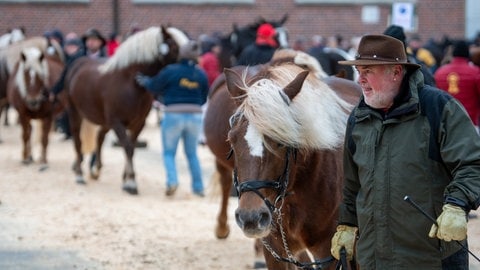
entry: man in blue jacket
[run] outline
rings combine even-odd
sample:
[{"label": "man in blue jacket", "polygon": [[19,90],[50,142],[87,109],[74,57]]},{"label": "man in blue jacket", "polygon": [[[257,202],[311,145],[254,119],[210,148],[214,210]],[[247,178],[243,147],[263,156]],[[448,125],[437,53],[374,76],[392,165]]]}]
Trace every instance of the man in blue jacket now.
[{"label": "man in blue jacket", "polygon": [[200,164],[197,155],[197,148],[199,136],[202,129],[202,105],[206,103],[209,87],[206,73],[197,66],[197,63],[200,51],[200,46],[196,41],[191,41],[179,49],[179,63],[168,65],[156,75],[152,78],[139,74],[136,78],[137,82],[158,97],[164,105],[164,115],[161,125],[164,163],[167,179],[167,185],[166,196],[172,196],[178,188],[178,180],[175,159],[176,152],[179,141],[183,139],[185,153],[187,157],[192,180],[192,189],[194,194],[203,197],[204,195],[204,189]]}]

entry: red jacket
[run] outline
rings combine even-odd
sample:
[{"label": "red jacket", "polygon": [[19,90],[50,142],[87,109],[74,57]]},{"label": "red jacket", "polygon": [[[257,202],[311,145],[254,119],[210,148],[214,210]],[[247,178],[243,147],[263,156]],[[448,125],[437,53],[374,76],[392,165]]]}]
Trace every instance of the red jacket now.
[{"label": "red jacket", "polygon": [[211,86],[213,82],[220,74],[220,64],[218,59],[216,55],[212,52],[208,52],[204,54],[203,54],[200,59],[199,64],[203,70],[204,70],[207,75],[208,79],[208,85]]},{"label": "red jacket", "polygon": [[454,57],[451,62],[438,68],[434,75],[436,86],[441,89],[447,91],[463,105],[467,111],[473,123],[477,126],[479,125],[480,111],[480,68],[477,67],[469,63],[468,59],[463,57]]}]

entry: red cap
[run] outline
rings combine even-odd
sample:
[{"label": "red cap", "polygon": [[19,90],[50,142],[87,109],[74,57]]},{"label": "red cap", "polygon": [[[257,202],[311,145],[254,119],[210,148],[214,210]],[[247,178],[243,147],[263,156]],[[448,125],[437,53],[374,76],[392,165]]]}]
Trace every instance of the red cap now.
[{"label": "red cap", "polygon": [[256,43],[259,44],[267,44],[273,47],[277,47],[278,45],[275,39],[276,32],[272,25],[267,23],[260,25],[257,31]]},{"label": "red cap", "polygon": [[272,25],[267,23],[260,25],[257,30],[257,36],[265,38],[270,38],[275,36],[276,32]]}]

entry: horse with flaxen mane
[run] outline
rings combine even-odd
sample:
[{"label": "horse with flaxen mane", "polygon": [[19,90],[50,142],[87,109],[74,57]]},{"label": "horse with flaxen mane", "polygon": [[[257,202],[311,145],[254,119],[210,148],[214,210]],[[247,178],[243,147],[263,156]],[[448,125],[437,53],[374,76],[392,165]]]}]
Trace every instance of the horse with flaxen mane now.
[{"label": "horse with flaxen mane", "polygon": [[[4,48],[0,48],[0,116],[6,111],[8,103],[7,96],[7,83],[17,63],[21,60],[22,52],[25,48],[30,48],[32,47],[37,48],[49,59],[55,59],[60,62],[64,62],[64,54],[60,44],[51,41],[44,37],[37,36],[39,37],[32,37],[18,41]],[[7,126],[8,120],[6,113],[4,122]]]},{"label": "horse with flaxen mane", "polygon": [[[180,30],[172,27],[150,27],[131,36],[119,46],[114,56],[103,62],[85,57],[75,61],[66,76],[66,90],[68,94],[68,109],[72,135],[76,154],[76,159],[73,166],[77,183],[85,184],[81,167],[84,153],[90,153],[94,151],[96,158],[90,167],[90,176],[94,179],[98,179],[102,167],[101,154],[101,148],[106,134],[111,128],[115,132],[120,144],[124,149],[126,156],[126,163],[123,173],[123,190],[130,194],[138,194],[133,163],[134,148],[137,138],[144,126],[146,118],[151,109],[154,96],[135,82],[135,75],[140,72],[150,76],[155,75],[160,69],[169,64],[177,61],[179,47],[188,41],[188,37]],[[94,131],[93,133],[84,130]],[[92,129],[87,127],[97,127]],[[81,129],[83,134],[81,139]]]},{"label": "horse with flaxen mane", "polygon": [[[234,182],[239,196],[239,207],[236,212],[237,223],[247,236],[263,240],[264,252],[269,269],[288,269],[292,265],[286,262],[309,265],[306,249],[313,254],[318,264],[322,258],[329,258],[330,239],[335,229],[337,210],[342,182],[341,155],[345,125],[348,114],[361,95],[360,86],[349,80],[325,76],[318,63],[305,53],[289,50],[278,50],[269,64],[255,67],[236,67],[226,71],[213,87],[205,117],[205,132],[207,144],[214,154],[223,194],[221,206],[217,221],[216,234],[218,238],[228,238],[227,210],[230,188]],[[306,75],[305,70],[310,71],[310,75]]]},{"label": "horse with flaxen mane", "polygon": [[22,127],[22,136],[23,146],[22,163],[29,164],[33,161],[32,152],[32,143],[31,139],[32,129],[31,120],[35,119],[41,121],[41,143],[42,147],[40,160],[41,166],[41,170],[47,168],[47,153],[48,139],[52,124],[55,115],[59,113],[63,108],[59,103],[55,103],[49,100],[49,90],[59,77],[63,69],[63,63],[57,59],[48,57],[38,47],[30,47],[22,50],[20,54],[20,58],[12,72],[7,85],[8,99],[11,105],[17,110],[20,123]]}]

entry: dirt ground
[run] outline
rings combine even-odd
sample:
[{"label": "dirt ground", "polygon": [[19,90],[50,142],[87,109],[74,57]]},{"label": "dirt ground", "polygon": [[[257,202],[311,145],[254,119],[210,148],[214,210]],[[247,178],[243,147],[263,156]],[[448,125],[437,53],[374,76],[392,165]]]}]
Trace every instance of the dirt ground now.
[{"label": "dirt ground", "polygon": [[[85,186],[75,185],[73,173],[70,168],[74,157],[72,141],[63,141],[63,136],[58,133],[51,133],[49,151],[49,169],[40,172],[38,163],[27,166],[20,163],[21,152],[20,127],[16,125],[0,126],[0,177],[0,269],[44,270],[49,269],[103,269],[107,270],[164,269],[251,269],[254,261],[253,240],[246,238],[235,224],[233,214],[237,203],[235,198],[230,200],[229,219],[232,234],[225,240],[215,239],[214,231],[220,198],[211,179],[214,171],[212,156],[207,148],[198,146],[203,168],[204,178],[208,191],[205,199],[191,195],[189,174],[183,153],[180,148],[177,157],[181,185],[173,198],[166,197],[159,131],[153,111],[139,139],[149,142],[148,147],[136,149],[134,160],[140,194],[136,196],[128,195],[121,191],[121,174],[124,163],[124,155],[121,149],[113,146],[114,135],[109,133],[104,144],[103,167],[99,181],[91,181]],[[480,235],[479,218],[474,218],[469,223],[470,250],[480,256]],[[480,263],[471,258],[472,269],[480,269]],[[14,121],[16,114],[10,111],[10,119]]]}]

